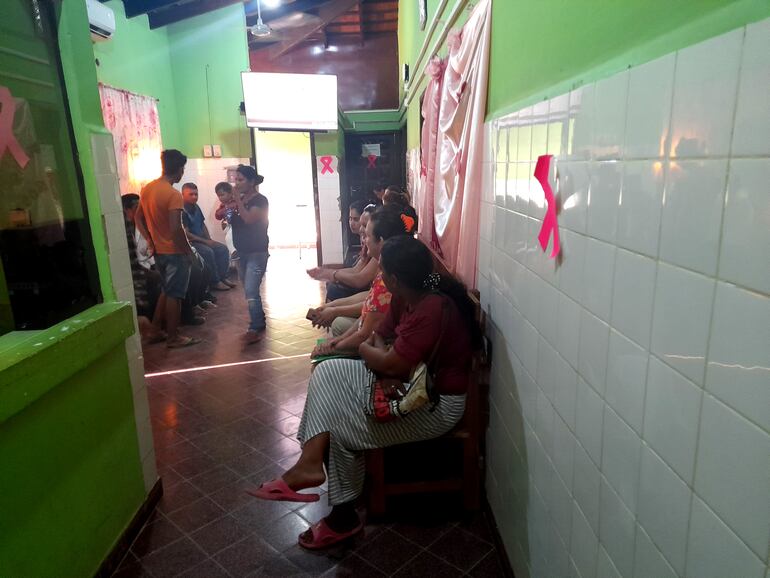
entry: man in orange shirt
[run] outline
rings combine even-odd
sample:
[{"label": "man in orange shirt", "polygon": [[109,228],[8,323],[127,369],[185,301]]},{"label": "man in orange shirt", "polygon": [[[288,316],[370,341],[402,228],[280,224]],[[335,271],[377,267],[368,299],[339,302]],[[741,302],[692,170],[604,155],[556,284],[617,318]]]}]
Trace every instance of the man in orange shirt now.
[{"label": "man in orange shirt", "polygon": [[156,266],[161,276],[162,292],[157,304],[153,319],[156,341],[163,338],[162,326],[164,319],[166,326],[166,343],[169,348],[183,347],[199,343],[200,339],[179,335],[178,330],[181,313],[181,306],[186,294],[190,277],[193,253],[182,226],[183,197],[172,185],[179,182],[183,176],[187,157],[178,150],[170,149],[161,153],[163,173],[161,177],[147,184],[141,191],[140,202],[135,215],[135,223],[141,234],[147,241],[149,254],[154,255]]}]

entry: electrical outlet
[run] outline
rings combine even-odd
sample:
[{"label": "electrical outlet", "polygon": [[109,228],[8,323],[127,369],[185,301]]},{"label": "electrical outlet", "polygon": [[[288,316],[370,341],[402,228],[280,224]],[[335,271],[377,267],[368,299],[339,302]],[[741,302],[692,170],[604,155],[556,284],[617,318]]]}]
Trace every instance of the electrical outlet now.
[{"label": "electrical outlet", "polygon": [[212,145],[212,149],[213,155],[216,158],[221,158],[222,154],[221,149],[221,145]]},{"label": "electrical outlet", "polygon": [[205,158],[209,158],[213,156],[213,154],[212,145],[204,145],[203,148],[203,155]]}]

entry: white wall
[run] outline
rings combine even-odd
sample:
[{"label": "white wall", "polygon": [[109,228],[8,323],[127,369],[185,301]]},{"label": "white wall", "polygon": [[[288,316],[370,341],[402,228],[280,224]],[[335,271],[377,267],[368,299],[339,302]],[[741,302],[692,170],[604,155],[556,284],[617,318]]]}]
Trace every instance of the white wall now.
[{"label": "white wall", "polygon": [[[494,349],[488,441],[488,495],[517,577],[576,576],[767,578],[770,537],[770,131],[770,19],[623,72],[488,124],[486,170],[479,262],[479,288],[490,317]],[[563,261],[548,260],[536,243],[545,207],[542,190],[530,177],[538,154],[556,154]]]},{"label": "white wall", "polygon": [[[102,221],[105,231],[113,285],[118,301],[131,302],[135,310],[135,296],[122,207],[113,139],[112,135],[106,131],[91,133],[91,149],[103,217]],[[144,370],[144,363],[139,330],[134,310],[135,333],[126,340],[125,346],[133,395],[133,404],[138,440],[138,445],[142,466],[145,491],[149,492],[158,480]]]},{"label": "white wall", "polygon": [[324,171],[324,165],[322,159],[325,155],[319,155],[316,159],[316,163],[319,203],[320,231],[322,258],[322,264],[341,264],[344,259],[340,199],[340,188],[339,159],[335,156],[330,156],[329,166],[331,170]]},{"label": "white wall", "polygon": [[227,181],[227,167],[242,164],[251,164],[248,158],[189,158],[185,169],[185,173],[181,182],[175,187],[180,190],[184,182],[193,182],[198,186],[199,194],[199,204],[206,220],[207,226],[212,238],[220,242],[225,242],[224,235],[220,222],[216,220],[214,214],[219,205],[219,201],[214,191],[216,184],[222,181]]}]

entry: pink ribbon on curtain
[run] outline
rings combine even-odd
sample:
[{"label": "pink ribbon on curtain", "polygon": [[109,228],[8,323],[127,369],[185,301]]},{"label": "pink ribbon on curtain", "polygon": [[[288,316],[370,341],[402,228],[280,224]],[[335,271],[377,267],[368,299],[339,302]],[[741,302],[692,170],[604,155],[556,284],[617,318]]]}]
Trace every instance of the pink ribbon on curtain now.
[{"label": "pink ribbon on curtain", "polygon": [[546,213],[543,222],[538,238],[541,248],[545,252],[547,248],[549,238],[553,235],[553,244],[550,258],[554,258],[560,253],[560,244],[556,210],[556,204],[554,195],[549,182],[549,174],[552,155],[542,155],[538,157],[534,173],[535,179],[540,183],[543,189],[547,203]]},{"label": "pink ribbon on curtain", "polygon": [[333,169],[331,165],[333,158],[330,156],[323,156],[319,159],[322,165],[321,176],[327,173],[332,174],[334,173]]},{"label": "pink ribbon on curtain", "polygon": [[16,138],[13,132],[13,123],[15,115],[15,102],[11,93],[7,87],[0,86],[0,161],[5,154],[7,149],[16,161],[20,168],[24,169],[30,159]]},{"label": "pink ribbon on curtain", "polygon": [[372,168],[376,168],[376,165],[377,155],[368,155],[367,158],[368,162],[367,169]]}]

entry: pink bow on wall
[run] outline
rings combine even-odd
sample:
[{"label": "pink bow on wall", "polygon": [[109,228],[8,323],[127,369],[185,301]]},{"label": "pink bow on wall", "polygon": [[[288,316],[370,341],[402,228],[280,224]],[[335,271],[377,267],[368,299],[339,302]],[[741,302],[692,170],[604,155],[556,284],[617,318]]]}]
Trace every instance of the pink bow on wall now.
[{"label": "pink bow on wall", "polygon": [[29,157],[23,149],[13,133],[13,123],[15,115],[15,101],[8,87],[0,86],[0,161],[8,149],[20,168],[24,169],[29,161]]},{"label": "pink bow on wall", "polygon": [[542,250],[546,251],[549,238],[553,235],[553,243],[550,258],[554,258],[560,253],[560,243],[557,219],[555,198],[549,180],[549,175],[552,155],[541,155],[537,161],[534,173],[534,177],[541,185],[543,189],[547,203],[546,213],[543,222],[538,238]]},{"label": "pink bow on wall", "polygon": [[322,164],[321,175],[323,175],[327,173],[331,174],[335,173],[332,167],[333,156],[322,156],[318,158]]}]

